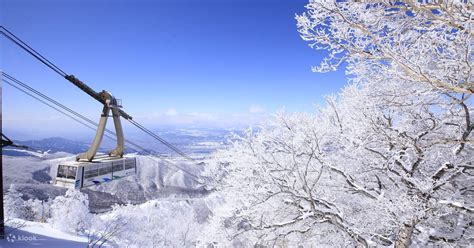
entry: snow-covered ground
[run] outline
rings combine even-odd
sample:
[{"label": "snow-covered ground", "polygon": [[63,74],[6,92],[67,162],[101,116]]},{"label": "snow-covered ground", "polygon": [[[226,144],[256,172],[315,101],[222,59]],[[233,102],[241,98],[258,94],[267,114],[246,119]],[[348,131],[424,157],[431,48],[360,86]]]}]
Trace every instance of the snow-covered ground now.
[{"label": "snow-covered ground", "polygon": [[0,241],[0,247],[10,247],[14,248],[33,247],[61,248],[66,247],[71,248],[80,247],[82,248],[87,246],[88,242],[87,236],[74,235],[57,230],[47,223],[42,223],[22,220],[20,219],[12,219],[6,223],[6,230],[7,232],[6,239]]}]

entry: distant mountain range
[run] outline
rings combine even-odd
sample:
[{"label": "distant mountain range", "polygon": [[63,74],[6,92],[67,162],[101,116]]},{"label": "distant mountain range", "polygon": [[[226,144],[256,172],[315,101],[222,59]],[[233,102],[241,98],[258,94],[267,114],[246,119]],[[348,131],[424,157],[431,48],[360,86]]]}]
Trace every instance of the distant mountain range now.
[{"label": "distant mountain range", "polygon": [[59,137],[52,137],[39,140],[31,140],[21,141],[13,140],[16,144],[29,147],[26,149],[20,149],[13,147],[7,147],[3,148],[3,155],[16,156],[35,156],[36,154],[49,153],[64,152],[74,154],[81,153],[87,151],[89,145],[83,142],[75,141]]},{"label": "distant mountain range", "polygon": [[60,152],[78,153],[86,151],[88,149],[89,145],[83,142],[74,141],[59,137],[53,137],[49,138],[38,140],[16,141],[17,143],[28,147],[33,150],[48,151],[49,153]]},{"label": "distant mountain range", "polygon": [[[187,153],[194,154],[208,154],[216,150],[225,146],[231,133],[241,134],[241,131],[236,130],[216,129],[169,129],[158,132],[160,136],[169,142]],[[72,154],[77,154],[82,153],[88,150],[91,142],[77,141],[60,137],[52,137],[38,140],[24,140],[26,141],[14,140],[17,144],[29,147],[29,150],[24,150],[11,147],[7,147],[3,149],[3,154],[11,156],[34,156],[35,153],[41,154],[46,152],[50,154],[58,152],[64,152]],[[156,140],[142,136],[131,140],[136,143],[147,149],[151,149],[161,154],[173,154],[170,150]],[[99,150],[99,152],[105,153],[114,147],[114,142],[104,138],[102,146]],[[125,153],[137,152],[136,150],[126,147]]]}]

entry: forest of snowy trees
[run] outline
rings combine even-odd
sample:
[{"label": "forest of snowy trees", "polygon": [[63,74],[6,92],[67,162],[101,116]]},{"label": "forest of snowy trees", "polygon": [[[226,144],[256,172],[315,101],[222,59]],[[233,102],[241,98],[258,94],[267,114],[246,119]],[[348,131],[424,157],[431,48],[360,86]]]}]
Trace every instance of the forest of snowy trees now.
[{"label": "forest of snowy trees", "polygon": [[327,53],[327,57],[312,69],[316,72],[326,72],[345,68],[350,82],[339,94],[327,97],[326,105],[318,109],[317,114],[282,114],[258,132],[249,131],[247,135],[234,143],[231,149],[218,153],[208,176],[215,179],[215,186],[226,199],[225,207],[215,213],[215,218],[207,233],[223,235],[220,239],[246,246],[262,245],[267,246],[325,245],[332,247],[365,246],[453,245],[460,246],[472,244],[474,232],[472,228],[474,196],[472,131],[474,127],[472,112],[474,42],[473,4],[459,1],[446,1],[428,4],[411,1],[383,1],[376,3],[347,3],[331,1],[311,1],[306,12],[296,16],[298,30],[305,41],[313,48]]},{"label": "forest of snowy trees", "polygon": [[[382,1],[375,3],[354,3],[335,1],[310,1],[306,11],[296,16],[297,28],[302,38],[314,49],[328,56],[312,69],[318,73],[345,69],[349,82],[339,93],[326,98],[326,103],[318,108],[315,114],[281,112],[256,131],[249,129],[244,136],[234,137],[229,148],[216,152],[206,165],[204,175],[211,193],[199,203],[169,203],[151,201],[141,206],[128,205],[115,207],[110,213],[101,216],[89,214],[87,196],[73,189],[47,203],[31,200],[24,202],[13,186],[5,199],[7,216],[47,222],[61,230],[89,235],[91,245],[99,245],[109,240],[127,247],[201,246],[274,247],[351,247],[468,246],[473,244],[474,178],[473,115],[474,5],[467,1],[440,1],[433,3]],[[198,211],[209,211],[209,219],[197,219]]]}]

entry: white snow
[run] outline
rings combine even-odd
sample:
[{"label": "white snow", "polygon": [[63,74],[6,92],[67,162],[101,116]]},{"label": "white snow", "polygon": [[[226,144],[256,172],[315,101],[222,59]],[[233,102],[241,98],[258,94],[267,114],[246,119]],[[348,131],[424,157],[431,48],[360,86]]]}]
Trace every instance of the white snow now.
[{"label": "white snow", "polygon": [[73,235],[54,229],[49,224],[20,220],[22,219],[14,219],[6,223],[6,239],[0,241],[0,247],[52,247],[50,248],[59,247],[86,247],[88,243],[88,238],[85,236]]}]

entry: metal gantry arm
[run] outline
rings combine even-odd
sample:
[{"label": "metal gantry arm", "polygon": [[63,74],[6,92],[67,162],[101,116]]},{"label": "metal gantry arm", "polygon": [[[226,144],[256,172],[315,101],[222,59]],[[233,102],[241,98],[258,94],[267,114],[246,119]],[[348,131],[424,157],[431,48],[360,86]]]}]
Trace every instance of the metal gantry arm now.
[{"label": "metal gantry arm", "polygon": [[[104,99],[101,95],[102,92],[98,93],[91,88],[87,85],[78,79],[73,75],[67,75],[63,77],[72,83],[77,87],[101,103],[105,105],[106,105],[106,100],[108,99]],[[132,120],[132,117],[125,112],[119,108],[118,112],[121,116],[128,120]]]},{"label": "metal gantry arm", "polygon": [[96,133],[95,137],[91,146],[87,152],[80,154],[76,157],[76,161],[83,160],[91,161],[93,160],[102,141],[108,118],[111,111],[112,113],[117,139],[117,144],[115,149],[109,152],[109,156],[116,157],[122,157],[124,153],[124,138],[123,131],[120,118],[120,107],[117,103],[117,101],[113,95],[106,91],[102,91],[101,93],[97,93],[98,98],[104,103],[104,105],[98,127]]},{"label": "metal gantry arm", "polygon": [[73,75],[66,75],[65,78],[87,94],[89,95],[104,105],[95,138],[91,146],[87,152],[78,155],[76,158],[77,161],[82,160],[92,161],[93,160],[102,141],[108,118],[111,111],[112,113],[117,139],[117,145],[115,149],[109,152],[109,156],[118,157],[122,157],[124,152],[124,138],[123,131],[120,118],[121,116],[131,121],[132,117],[119,108],[122,107],[117,103],[117,99],[110,93],[104,90],[102,92],[98,93],[91,88],[87,85],[78,79]]},{"label": "metal gantry arm", "polygon": [[[21,48],[62,77],[64,78],[89,95],[101,103],[106,107],[106,99],[102,98],[99,93],[98,93],[88,86],[72,75],[68,75],[67,73],[43,56],[38,52],[31,47],[18,37],[4,27],[0,25],[0,34],[5,36],[9,40]],[[121,109],[117,109],[115,115],[120,116],[124,118],[132,124],[161,143],[177,153],[190,161],[195,162],[193,158],[190,157],[185,153],[178,148],[166,141],[150,130],[141,125],[137,122],[132,119],[133,118]],[[115,117],[113,122],[117,124],[117,120]],[[99,132],[100,128],[97,133],[100,134],[104,132]],[[110,154],[116,154],[114,151]],[[116,124],[116,128],[120,126]],[[93,152],[89,153],[93,155]],[[100,144],[100,139],[98,143]]]}]

